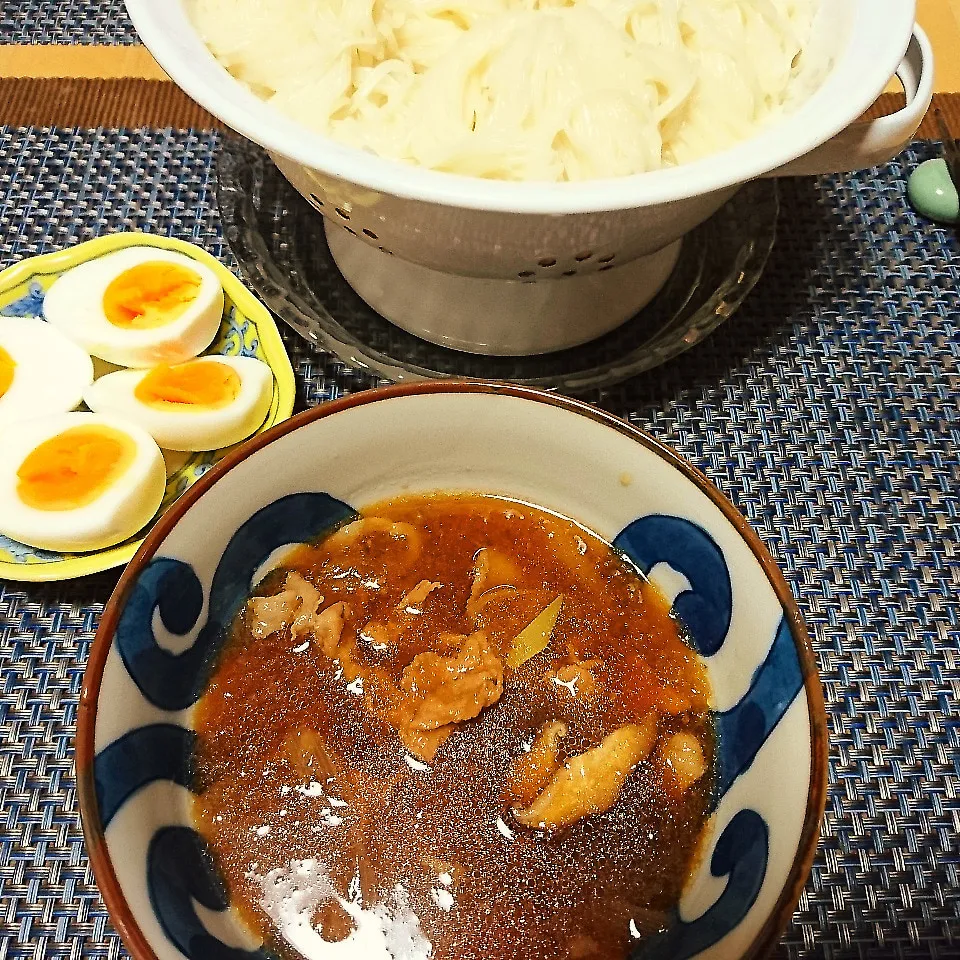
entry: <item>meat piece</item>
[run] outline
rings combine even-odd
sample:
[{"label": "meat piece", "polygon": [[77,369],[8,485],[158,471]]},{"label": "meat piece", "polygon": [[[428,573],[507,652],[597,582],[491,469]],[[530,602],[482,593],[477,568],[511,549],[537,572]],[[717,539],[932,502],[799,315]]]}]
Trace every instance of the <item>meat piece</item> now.
[{"label": "meat piece", "polygon": [[318,613],[318,607],[324,600],[315,586],[294,570],[287,575],[282,591],[272,596],[252,598],[247,605],[251,632],[256,639],[264,639],[289,625],[292,638],[298,643],[308,636],[312,636],[319,642],[326,657],[335,658],[344,623],[346,608],[342,602],[334,604]]},{"label": "meat piece", "polygon": [[285,592],[294,592],[300,602],[291,625],[291,634],[294,640],[298,642],[302,640],[307,633],[311,632],[310,625],[323,598],[315,586],[295,571],[291,571],[288,575],[285,582]]},{"label": "meat piece", "polygon": [[430,593],[442,587],[442,583],[422,580],[406,594],[389,614],[386,620],[371,620],[359,630],[361,639],[380,647],[392,648],[397,646],[404,631],[410,626],[414,619],[422,614],[422,605]]},{"label": "meat piece", "polygon": [[338,943],[348,938],[356,929],[356,924],[354,920],[341,905],[338,900],[332,899],[326,901],[319,907],[314,916],[312,925],[320,930],[323,940],[332,943]]},{"label": "meat piece", "polygon": [[362,678],[365,688],[371,676],[375,675],[379,676],[379,672],[372,670],[357,657],[357,645],[355,637],[352,636],[338,646],[336,659],[340,666],[343,677],[347,684],[352,684],[357,678]]},{"label": "meat piece", "polygon": [[455,724],[449,724],[434,730],[424,731],[415,729],[408,725],[401,725],[398,729],[401,741],[407,750],[414,756],[426,762],[433,762],[440,747],[456,730]]},{"label": "meat piece", "polygon": [[572,758],[560,769],[528,808],[514,811],[517,820],[528,827],[553,831],[567,827],[588,815],[605,812],[615,803],[628,776],[637,765],[649,755],[656,739],[657,722],[656,715],[651,713],[639,724],[626,725],[609,734],[598,747]]},{"label": "meat piece", "polygon": [[254,597],[249,600],[247,606],[248,621],[251,633],[254,638],[260,640],[278,632],[293,621],[302,602],[294,591],[285,590],[275,595],[263,597]]},{"label": "meat piece", "polygon": [[598,682],[593,672],[598,663],[595,659],[569,664],[547,673],[544,679],[557,686],[566,688],[572,696],[587,699],[593,699],[598,694]]},{"label": "meat piece", "polygon": [[511,765],[508,782],[508,791],[519,801],[524,804],[530,804],[540,791],[544,788],[559,766],[559,742],[567,734],[567,724],[556,721],[547,724],[538,732],[529,751],[516,757]]},{"label": "meat piece", "polygon": [[484,548],[478,551],[474,559],[473,579],[470,596],[467,602],[467,615],[473,623],[482,609],[493,595],[503,590],[516,590],[516,583],[522,578],[522,572],[517,565],[510,557],[491,548]]},{"label": "meat piece", "polygon": [[291,571],[286,578],[282,591],[272,596],[252,598],[248,603],[251,631],[255,638],[263,639],[289,625],[293,638],[299,640],[303,634],[306,618],[312,616],[323,599],[316,587],[295,571]]},{"label": "meat piece", "polygon": [[289,762],[303,781],[314,779],[324,781],[334,778],[343,768],[342,762],[329,751],[318,732],[311,729],[297,729],[289,732],[283,741],[282,754]]},{"label": "meat piece", "polygon": [[658,751],[658,756],[663,772],[664,783],[668,791],[676,797],[688,789],[707,772],[707,765],[700,742],[696,736],[687,732],[678,732],[661,745]]},{"label": "meat piece", "polygon": [[477,632],[466,637],[455,655],[445,656],[431,652],[419,654],[404,670],[400,681],[401,703],[391,714],[391,718],[408,750],[421,759],[431,761],[440,745],[453,731],[453,724],[476,717],[486,707],[498,701],[503,689],[503,664],[500,658],[490,650],[485,634]]},{"label": "meat piece", "polygon": [[421,532],[411,524],[378,517],[365,517],[343,526],[324,541],[324,545],[331,550],[348,550],[363,547],[362,540],[375,534],[384,534],[396,540],[402,540],[406,546],[406,553],[401,557],[391,556],[391,568],[395,573],[409,569],[419,556],[422,550]]},{"label": "meat piece", "polygon": [[409,615],[417,615],[422,612],[420,608],[429,594],[441,587],[443,583],[422,580],[405,595],[397,605],[398,611]]},{"label": "meat piece", "polygon": [[414,709],[410,718],[410,725],[419,730],[430,730],[478,716],[483,708],[496,702],[502,693],[503,679],[502,663],[499,657],[490,651],[484,633],[478,632],[467,637],[456,656],[445,656],[431,652],[419,654],[404,671],[400,683],[401,689],[414,699]]},{"label": "meat piece", "polygon": [[305,628],[312,634],[319,644],[325,656],[331,659],[336,659],[340,652],[340,640],[342,635],[346,613],[346,608],[344,602],[338,602],[313,615],[306,620]]}]

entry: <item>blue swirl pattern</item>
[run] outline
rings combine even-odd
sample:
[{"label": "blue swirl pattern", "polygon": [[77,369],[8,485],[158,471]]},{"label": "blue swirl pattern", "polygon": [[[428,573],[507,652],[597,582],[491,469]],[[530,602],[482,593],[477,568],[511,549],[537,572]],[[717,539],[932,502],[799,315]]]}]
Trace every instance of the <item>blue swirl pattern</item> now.
[{"label": "blue swirl pattern", "polygon": [[783,617],[765,661],[757,668],[748,691],[742,699],[728,711],[716,713],[714,717],[718,743],[716,779],[716,798],[722,797],[736,778],[750,766],[762,746],[803,688],[803,677],[797,649],[787,620]]},{"label": "blue swirl pattern", "polygon": [[192,646],[178,655],[159,646],[154,635],[153,618],[156,610],[166,630],[175,635],[185,635],[197,624],[203,611],[203,588],[191,565],[178,560],[158,556],[147,566],[132,589],[117,626],[115,643],[129,674],[149,702],[167,711],[183,710],[195,703],[203,692],[218,649],[224,641],[227,628],[249,594],[253,576],[277,547],[312,540],[357,515],[355,509],[325,493],[303,493],[283,497],[259,511],[237,530],[222,555],[211,586],[207,618]]},{"label": "blue swirl pattern", "polygon": [[[725,643],[732,618],[732,581],[723,553],[708,532],[686,519],[652,514],[634,521],[614,539],[614,545],[628,556],[645,575],[659,563],[666,563],[685,576],[691,587],[676,596],[672,610],[684,623],[693,646],[704,658],[718,653]],[[686,960],[715,943],[741,923],[755,901],[767,873],[768,827],[760,814],[752,810],[739,810],[719,839],[710,868],[716,877],[730,875],[726,889],[713,907],[698,919],[686,924],[677,917],[667,933],[643,945],[633,956],[638,960]],[[783,617],[766,657],[755,672],[747,694],[728,711],[713,713],[717,742],[715,761],[715,787],[710,809],[715,810],[735,780],[751,766],[755,757],[804,686],[797,649],[787,619]]]},{"label": "blue swirl pattern", "polygon": [[208,932],[197,915],[194,901],[211,910],[221,912],[229,907],[228,892],[213,868],[213,857],[202,837],[194,830],[186,827],[170,826],[158,830],[151,840],[147,858],[147,882],[151,903],[158,919],[166,934],[182,953],[193,960],[277,960],[274,956],[261,949],[250,951],[227,946]]},{"label": "blue swirl pattern", "polygon": [[168,781],[189,788],[193,783],[193,756],[196,739],[195,732],[174,724],[154,724],[132,730],[109,745],[97,755],[94,761],[94,778],[99,814],[104,830],[130,796],[151,782]]},{"label": "blue swirl pattern", "polygon": [[692,587],[677,596],[672,607],[687,628],[692,645],[704,657],[712,656],[721,648],[729,629],[732,613],[732,589],[730,577],[722,551],[706,531],[688,520],[674,516],[648,515],[632,522],[613,541],[614,546],[624,553],[646,576],[658,563],[666,563],[685,576]]},{"label": "blue swirl pattern", "polygon": [[727,885],[718,899],[702,916],[690,922],[684,922],[675,912],[674,921],[665,932],[647,939],[631,954],[631,960],[686,960],[718,942],[741,923],[756,900],[766,873],[769,848],[769,831],[765,820],[752,809],[742,809],[732,818],[718,840],[711,861],[711,873],[717,877],[728,877]]}]

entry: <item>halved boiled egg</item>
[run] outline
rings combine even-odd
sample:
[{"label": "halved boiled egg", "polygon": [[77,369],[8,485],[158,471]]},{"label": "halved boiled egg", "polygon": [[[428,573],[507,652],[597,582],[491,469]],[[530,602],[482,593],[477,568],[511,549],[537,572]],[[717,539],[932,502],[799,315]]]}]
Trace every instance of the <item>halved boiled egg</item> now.
[{"label": "halved boiled egg", "polygon": [[22,543],[59,552],[94,551],[120,542],[135,534],[157,513],[167,482],[162,455],[155,441],[140,428],[117,419],[89,413],[67,413],[11,424],[3,434],[3,455],[0,459],[0,533]]},{"label": "halved boiled egg", "polygon": [[196,356],[209,346],[219,330],[223,309],[223,290],[214,272],[203,264],[177,252],[151,247],[128,247],[82,264],[62,274],[44,295],[43,316],[92,355],[123,366],[142,368],[164,363],[178,364]]},{"label": "halved boiled egg", "polygon": [[273,373],[268,365],[254,358],[238,356],[206,356],[178,365],[157,367],[148,371],[136,370],[116,371],[95,381],[84,393],[85,403],[96,412],[121,416],[139,425],[164,449],[193,451],[214,450],[238,442],[256,431],[268,414],[273,394]]},{"label": "halved boiled egg", "polygon": [[80,404],[83,392],[93,381],[94,373],[92,359],[83,349],[45,321],[30,317],[0,317],[0,429],[13,422],[72,410]]}]

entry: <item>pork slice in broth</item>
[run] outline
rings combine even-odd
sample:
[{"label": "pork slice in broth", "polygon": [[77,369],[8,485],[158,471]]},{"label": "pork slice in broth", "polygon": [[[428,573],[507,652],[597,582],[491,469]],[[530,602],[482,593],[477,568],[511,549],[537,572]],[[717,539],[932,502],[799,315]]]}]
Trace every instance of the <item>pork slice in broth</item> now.
[{"label": "pork slice in broth", "polygon": [[555,831],[570,826],[587,815],[606,812],[616,802],[627,778],[636,766],[649,755],[656,741],[657,717],[650,713],[640,724],[628,724],[607,735],[598,747],[572,758],[556,773],[529,807],[513,811],[516,818],[523,825],[536,829]]},{"label": "pork slice in broth", "polygon": [[453,733],[456,724],[477,717],[482,710],[498,701],[503,690],[503,661],[490,648],[484,633],[476,632],[466,637],[459,651],[450,656],[429,652],[417,655],[404,670],[400,682],[402,701],[392,712],[390,718],[398,730],[402,741],[414,755],[428,762],[433,760],[442,742]]}]

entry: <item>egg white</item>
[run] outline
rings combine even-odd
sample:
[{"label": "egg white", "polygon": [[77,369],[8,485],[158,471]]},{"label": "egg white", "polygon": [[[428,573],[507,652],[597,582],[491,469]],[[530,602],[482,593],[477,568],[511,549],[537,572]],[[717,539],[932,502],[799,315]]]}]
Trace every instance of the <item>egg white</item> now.
[{"label": "egg white", "polygon": [[141,427],[163,448],[174,451],[207,451],[229,446],[251,435],[260,427],[269,411],[273,394],[273,374],[269,365],[255,358],[238,356],[211,356],[198,358],[197,363],[217,362],[231,367],[239,377],[240,387],[237,397],[228,405],[218,408],[192,408],[188,405],[167,404],[160,407],[144,403],[135,396],[136,387],[150,372],[142,370],[126,370],[109,374],[95,381],[84,393],[84,401],[94,411],[123,417]]},{"label": "egg white", "polygon": [[[208,347],[218,332],[222,318],[224,299],[222,286],[213,271],[203,264],[178,252],[151,247],[128,247],[84,263],[62,274],[45,294],[43,309],[45,318],[95,357],[126,367],[145,368],[163,363],[176,364],[195,357]],[[103,308],[104,294],[111,282],[124,272],[140,264],[157,261],[173,262],[196,273],[202,280],[197,296],[179,318],[163,326],[146,329],[125,329],[114,325],[106,317]]]},{"label": "egg white", "polygon": [[84,390],[93,382],[94,372],[92,358],[77,344],[42,319],[30,317],[0,317],[0,345],[14,361],[13,381],[0,399],[0,431],[12,423],[73,410],[80,404]]},{"label": "egg white", "polygon": [[[3,455],[0,459],[0,532],[10,538],[33,547],[65,553],[94,551],[122,542],[137,532],[153,518],[159,508],[166,485],[164,462],[159,448],[153,439],[138,427],[117,418],[88,413],[67,413],[11,424],[3,435]],[[130,437],[135,446],[135,456],[127,469],[92,502],[74,509],[51,511],[37,509],[23,502],[17,492],[18,481],[17,472],[28,455],[43,442],[71,428],[97,424],[109,427]]]}]

